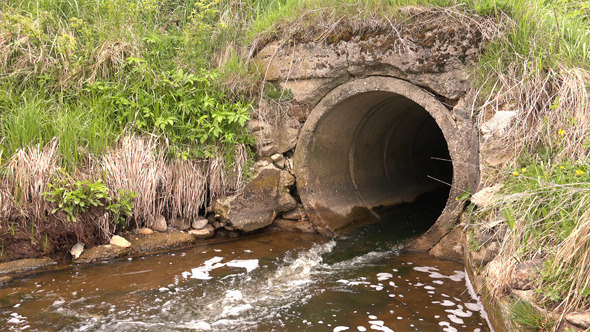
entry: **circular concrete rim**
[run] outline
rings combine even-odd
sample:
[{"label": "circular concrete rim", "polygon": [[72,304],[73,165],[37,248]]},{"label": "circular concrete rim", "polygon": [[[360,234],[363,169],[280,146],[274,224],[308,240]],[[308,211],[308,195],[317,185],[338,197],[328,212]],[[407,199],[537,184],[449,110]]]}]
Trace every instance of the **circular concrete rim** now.
[{"label": "circular concrete rim", "polygon": [[453,167],[452,184],[447,202],[441,214],[431,228],[413,243],[412,248],[420,250],[428,250],[437,243],[442,237],[448,233],[463,207],[463,203],[458,202],[455,198],[459,196],[473,181],[473,167],[469,160],[471,156],[466,151],[470,151],[468,135],[461,133],[452,113],[432,94],[412,84],[397,78],[382,76],[371,76],[346,82],[332,90],[315,106],[302,129],[298,140],[294,158],[294,171],[296,176],[298,192],[305,209],[316,229],[325,235],[334,235],[336,230],[331,229],[323,223],[314,207],[315,199],[308,194],[308,182],[313,171],[307,167],[309,156],[308,148],[313,139],[319,123],[323,116],[340,103],[360,93],[379,91],[380,92],[390,92],[411,100],[426,110],[435,121],[442,132],[447,144]]}]

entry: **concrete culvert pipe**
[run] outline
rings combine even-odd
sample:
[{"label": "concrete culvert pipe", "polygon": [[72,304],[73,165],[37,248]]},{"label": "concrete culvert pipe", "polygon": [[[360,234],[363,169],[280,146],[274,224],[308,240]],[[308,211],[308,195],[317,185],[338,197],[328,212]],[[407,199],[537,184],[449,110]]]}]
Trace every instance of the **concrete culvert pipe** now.
[{"label": "concrete culvert pipe", "polygon": [[[440,216],[448,219],[458,212],[455,197],[461,193],[469,179],[465,171],[466,157],[460,153],[469,148],[459,133],[450,111],[431,94],[405,81],[388,77],[368,77],[343,84],[332,91],[315,107],[302,130],[295,153],[295,168],[298,190],[307,212],[316,227],[326,234],[334,234],[355,223],[380,220],[382,211],[390,207],[412,202],[423,195],[437,191],[446,190],[444,198],[447,202]],[[441,229],[432,241],[437,242],[446,230]],[[439,228],[433,220],[433,229]]]}]

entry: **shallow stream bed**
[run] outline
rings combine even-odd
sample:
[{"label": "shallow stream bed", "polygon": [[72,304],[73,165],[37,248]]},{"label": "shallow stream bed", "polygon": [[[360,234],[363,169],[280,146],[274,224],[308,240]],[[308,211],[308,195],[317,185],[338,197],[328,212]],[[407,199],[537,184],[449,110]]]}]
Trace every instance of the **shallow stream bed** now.
[{"label": "shallow stream bed", "polygon": [[425,254],[402,250],[403,229],[413,229],[411,219],[391,221],[364,227],[345,237],[327,239],[318,235],[291,233],[272,233],[241,238],[234,241],[195,247],[166,254],[114,261],[88,266],[73,266],[29,275],[13,282],[7,287],[0,289],[0,326],[9,331],[31,330],[54,331],[185,331],[419,331],[489,331],[482,305],[469,294],[463,264],[435,259]]}]

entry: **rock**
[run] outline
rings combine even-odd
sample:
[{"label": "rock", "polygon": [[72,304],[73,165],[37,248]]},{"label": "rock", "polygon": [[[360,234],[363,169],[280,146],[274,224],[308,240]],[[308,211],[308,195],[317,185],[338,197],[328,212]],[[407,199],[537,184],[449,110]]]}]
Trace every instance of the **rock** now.
[{"label": "rock", "polygon": [[11,282],[12,281],[12,277],[8,276],[0,276],[0,286],[3,286]]},{"label": "rock", "polygon": [[492,261],[496,257],[499,252],[500,248],[500,244],[496,241],[492,241],[483,245],[478,251],[472,250],[471,255],[472,260],[477,266],[481,266],[486,264]]},{"label": "rock", "polygon": [[305,221],[291,220],[277,218],[272,223],[271,227],[281,230],[287,231],[307,233],[316,233],[315,229],[309,221]]},{"label": "rock", "polygon": [[91,263],[97,261],[112,259],[117,258],[129,254],[130,250],[129,248],[115,245],[108,244],[94,247],[83,251],[83,252],[78,259],[74,260],[74,262],[79,263]]},{"label": "rock", "polygon": [[[450,20],[441,12],[439,17],[433,17],[432,13],[426,15],[421,8],[414,7],[406,10],[404,14],[412,17],[411,22],[393,22],[403,34],[391,31],[349,34],[327,34],[325,40],[317,41],[311,38],[294,43],[278,40],[268,43],[257,55],[257,60],[260,64],[267,80],[276,82],[283,87],[291,90],[295,102],[314,106],[325,94],[351,77],[363,77],[375,75],[386,75],[400,78],[427,89],[448,99],[455,100],[463,96],[470,86],[468,71],[469,66],[477,61],[477,55],[494,34],[482,35],[482,26],[487,26],[479,17],[472,17],[468,23],[462,20]],[[444,24],[438,23],[444,20]]]},{"label": "rock", "polygon": [[298,207],[296,208],[282,213],[282,219],[291,220],[297,220],[297,221],[302,219],[301,207]]},{"label": "rock", "polygon": [[213,224],[217,219],[215,213],[211,213],[207,215],[207,219],[209,224]]},{"label": "rock", "polygon": [[506,263],[497,259],[495,259],[487,264],[486,268],[487,276],[485,280],[487,289],[492,296],[498,296],[502,294],[506,291],[506,285],[502,281],[504,277],[504,272],[506,268]]},{"label": "rock", "polygon": [[540,275],[540,271],[543,266],[544,260],[537,259],[518,264],[513,270],[510,278],[509,285],[511,288],[519,290],[528,290],[532,289],[535,284],[535,281],[539,279]]},{"label": "rock", "polygon": [[513,110],[506,111],[504,110],[500,110],[495,113],[488,121],[484,122],[481,128],[481,133],[482,131],[484,141],[488,139],[492,136],[499,137],[503,135],[511,123],[513,119],[517,116],[518,112]]},{"label": "rock", "polygon": [[565,318],[568,322],[587,331],[587,329],[590,329],[590,311],[587,311],[583,312],[577,312],[571,313],[566,315]]},{"label": "rock", "polygon": [[503,186],[503,184],[496,184],[496,185],[489,187],[483,189],[474,194],[471,198],[471,203],[481,208],[486,208],[492,205],[496,199],[496,195]]},{"label": "rock", "polygon": [[118,235],[114,235],[111,239],[109,244],[113,245],[122,247],[127,248],[131,247],[131,243],[124,238]]},{"label": "rock", "polygon": [[285,167],[285,159],[283,155],[284,154],[278,154],[278,153],[271,156],[271,160],[273,161],[274,165],[281,169],[284,169]]},{"label": "rock", "polygon": [[149,236],[131,236],[127,239],[131,242],[133,253],[143,253],[154,252],[170,248],[174,248],[192,244],[196,241],[193,236],[189,234],[178,231],[171,231],[173,232],[163,233],[156,232]]},{"label": "rock", "polygon": [[157,231],[158,232],[165,232],[167,229],[167,224],[165,218],[161,215],[156,215],[153,222],[153,230]]},{"label": "rock", "polygon": [[140,229],[136,232],[139,234],[142,235],[149,235],[153,233],[153,230],[149,228],[145,227]]},{"label": "rock", "polygon": [[201,217],[194,220],[193,219],[192,225],[191,225],[193,229],[197,229],[197,230],[205,228],[209,222],[210,221],[206,218]]},{"label": "rock", "polygon": [[[258,157],[269,157],[276,154],[281,154],[293,149],[296,144],[301,124],[295,119],[284,116],[276,120],[277,124],[273,124],[257,120],[250,120],[247,125],[248,128],[256,140],[257,151]],[[273,112],[266,110],[261,110],[261,112]]]},{"label": "rock", "polygon": [[277,215],[281,212],[290,210],[296,207],[296,201],[290,194],[290,187],[294,184],[295,178],[287,172],[276,168],[272,166],[268,166],[259,170],[255,173],[254,177],[244,188],[241,194],[234,196],[226,197],[219,199],[214,202],[212,207],[221,220],[228,223],[237,229],[248,232],[265,227],[271,224]]},{"label": "rock", "polygon": [[70,253],[73,257],[74,259],[78,259],[84,249],[84,244],[78,242],[71,248]]},{"label": "rock", "polygon": [[188,234],[193,235],[195,239],[207,239],[212,238],[215,234],[215,230],[213,226],[209,224],[208,224],[202,229],[197,229],[189,230]]},{"label": "rock", "polygon": [[51,265],[56,264],[52,259],[47,257],[37,258],[16,260],[2,263],[0,263],[0,274],[22,272],[30,270],[42,268]]},{"label": "rock", "polygon": [[462,261],[464,256],[464,250],[463,246],[464,240],[464,234],[461,227],[457,227],[453,229],[438,242],[428,253],[438,258],[455,260]]},{"label": "rock", "polygon": [[222,228],[223,226],[221,222],[222,221],[215,220],[217,221],[213,222],[212,226],[213,226],[215,230]]},{"label": "rock", "polygon": [[226,225],[224,226],[223,227],[223,228],[229,231],[234,231],[235,229],[236,228],[230,225]]},{"label": "rock", "polygon": [[170,221],[170,226],[173,227],[174,227],[182,231],[182,230],[186,230],[190,228],[191,227],[191,223],[189,220],[180,218],[172,218]]}]

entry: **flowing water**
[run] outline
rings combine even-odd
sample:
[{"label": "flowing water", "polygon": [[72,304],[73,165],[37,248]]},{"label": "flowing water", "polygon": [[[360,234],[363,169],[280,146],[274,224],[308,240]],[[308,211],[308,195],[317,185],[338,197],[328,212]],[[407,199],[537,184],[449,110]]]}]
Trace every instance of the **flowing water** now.
[{"label": "flowing water", "polygon": [[86,266],[75,266],[30,275],[15,281],[0,291],[0,325],[7,331],[33,330],[52,331],[185,331],[416,331],[489,331],[485,313],[479,301],[470,295],[463,266],[455,262],[438,260],[423,254],[401,250],[399,229],[415,229],[410,221],[385,222],[360,229],[346,237],[327,239],[317,235],[290,233],[266,234],[242,238],[234,241],[191,248],[171,253]]}]

